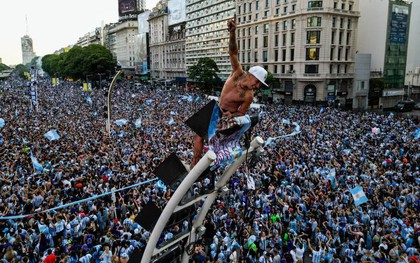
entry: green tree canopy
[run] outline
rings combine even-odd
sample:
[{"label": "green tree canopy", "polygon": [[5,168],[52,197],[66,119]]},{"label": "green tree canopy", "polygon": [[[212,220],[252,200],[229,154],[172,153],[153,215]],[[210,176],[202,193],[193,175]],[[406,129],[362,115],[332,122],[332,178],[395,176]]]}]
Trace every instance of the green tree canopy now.
[{"label": "green tree canopy", "polygon": [[201,90],[205,91],[209,91],[218,86],[221,85],[222,82],[217,73],[220,72],[216,63],[213,59],[206,57],[200,58],[196,65],[191,66],[188,70],[188,76]]},{"label": "green tree canopy", "polygon": [[6,65],[2,63],[0,63],[0,72],[4,70],[10,69],[11,68]]},{"label": "green tree canopy", "polygon": [[116,62],[113,58],[111,52],[103,46],[96,44],[92,44],[86,47],[75,46],[67,52],[58,55],[54,54],[47,55],[42,58],[42,67],[45,72],[51,76],[63,78],[69,77],[75,79],[84,79],[88,75],[100,73],[112,74],[113,73]]}]

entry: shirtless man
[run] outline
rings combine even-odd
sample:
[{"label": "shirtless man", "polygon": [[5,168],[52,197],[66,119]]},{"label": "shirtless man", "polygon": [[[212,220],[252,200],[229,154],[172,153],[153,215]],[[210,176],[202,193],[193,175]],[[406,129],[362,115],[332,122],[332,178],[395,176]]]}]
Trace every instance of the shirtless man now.
[{"label": "shirtless man", "polygon": [[[219,101],[219,107],[225,117],[232,117],[245,115],[253,100],[254,94],[254,90],[258,88],[261,84],[268,86],[265,82],[267,75],[267,71],[263,68],[259,66],[254,66],[247,72],[243,70],[238,58],[238,49],[236,37],[236,14],[228,23],[228,31],[230,32],[229,45],[229,50],[230,60],[232,67],[232,72],[226,81],[222,90]],[[205,140],[195,133],[194,138],[194,156],[190,168],[192,169],[200,159],[202,154],[204,141]]]}]

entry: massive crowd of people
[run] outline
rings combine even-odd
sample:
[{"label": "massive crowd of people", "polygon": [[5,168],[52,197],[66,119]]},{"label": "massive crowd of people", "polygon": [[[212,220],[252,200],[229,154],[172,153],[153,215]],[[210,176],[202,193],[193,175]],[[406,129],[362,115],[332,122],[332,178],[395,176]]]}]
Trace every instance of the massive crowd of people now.
[{"label": "massive crowd of people", "polygon": [[[2,262],[128,262],[136,247],[143,248],[151,234],[134,220],[145,204],[152,201],[163,208],[173,191],[157,183],[153,170],[173,151],[183,162],[190,163],[192,156],[192,131],[184,124],[185,120],[209,101],[204,95],[180,89],[138,88],[125,83],[117,84],[112,99],[112,130],[109,135],[106,130],[106,92],[99,90],[84,92],[79,83],[62,83],[56,87],[41,81],[38,90],[38,111],[31,110],[28,89],[16,80],[0,81],[0,117],[5,121],[0,130],[0,253]],[[419,125],[412,120],[381,113],[340,111],[329,107],[296,106],[270,104],[257,109],[251,109],[250,113],[260,115],[260,121],[252,131],[253,136],[259,135],[265,140],[286,133],[289,122],[298,122],[301,132],[293,137],[281,138],[264,146],[265,151],[258,159],[241,166],[228,182],[229,194],[217,198],[205,220],[206,231],[197,243],[191,262],[380,262],[419,262],[420,236],[420,164],[419,139],[415,136]],[[160,243],[191,227],[192,222],[185,222],[162,233]],[[360,185],[369,201],[357,206],[350,190]],[[194,192],[198,193],[205,188],[211,188],[213,180],[205,179],[194,186]],[[54,129],[61,137],[57,140],[50,140],[43,135]],[[252,176],[255,182],[255,190],[248,188],[245,175]],[[34,168],[31,153],[43,167],[41,171]],[[116,120],[129,121],[117,125]]]}]

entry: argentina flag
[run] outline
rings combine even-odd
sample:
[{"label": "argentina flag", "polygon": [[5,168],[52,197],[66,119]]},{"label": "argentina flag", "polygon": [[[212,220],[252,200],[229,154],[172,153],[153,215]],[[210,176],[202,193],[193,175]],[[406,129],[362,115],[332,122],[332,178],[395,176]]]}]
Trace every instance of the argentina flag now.
[{"label": "argentina flag", "polygon": [[44,134],[44,135],[47,139],[51,141],[56,140],[58,140],[60,137],[57,132],[56,130],[50,130],[50,131]]},{"label": "argentina flag", "polygon": [[44,171],[43,170],[43,166],[41,165],[31,151],[30,155],[31,153],[31,159],[34,169],[40,172]]},{"label": "argentina flag", "polygon": [[363,187],[359,186],[354,187],[356,188],[350,189],[350,193],[352,194],[354,201],[355,205],[358,206],[362,204],[367,202],[368,200],[368,199],[365,194],[363,190]]}]

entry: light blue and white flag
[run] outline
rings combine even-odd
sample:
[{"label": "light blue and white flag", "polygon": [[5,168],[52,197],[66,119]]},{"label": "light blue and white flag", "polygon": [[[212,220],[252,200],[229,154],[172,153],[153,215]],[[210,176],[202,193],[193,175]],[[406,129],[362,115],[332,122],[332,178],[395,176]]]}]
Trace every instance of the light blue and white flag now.
[{"label": "light blue and white flag", "polygon": [[343,152],[347,155],[349,155],[351,150],[349,149],[344,149]]},{"label": "light blue and white flag", "polygon": [[174,111],[170,111],[170,114],[172,115],[176,115],[178,114]]},{"label": "light blue and white flag", "polygon": [[168,122],[169,125],[171,125],[175,124],[173,117],[172,116]]},{"label": "light blue and white flag", "polygon": [[355,205],[358,206],[362,204],[367,202],[368,200],[368,199],[365,194],[363,190],[363,187],[359,186],[354,187],[356,188],[350,189],[350,193],[352,194],[354,201]]},{"label": "light blue and white flag", "polygon": [[146,104],[149,105],[151,105],[153,101],[153,99],[148,99],[147,101],[146,99]]},{"label": "light blue and white flag", "polygon": [[137,128],[141,127],[142,123],[142,119],[140,118],[138,118],[135,123],[135,127]]},{"label": "light blue and white flag", "polygon": [[32,155],[30,156],[34,169],[40,172],[44,171],[43,170],[43,166],[41,165],[33,154],[32,151],[30,154]]},{"label": "light blue and white flag", "polygon": [[116,120],[115,122],[118,126],[122,126],[126,124],[128,121],[129,120],[123,119],[118,119],[120,120]]},{"label": "light blue and white flag", "polygon": [[414,137],[415,139],[419,139],[420,137],[420,128],[417,128],[415,132]]},{"label": "light blue and white flag", "polygon": [[0,118],[0,128],[3,128],[5,125],[5,120],[2,118]]},{"label": "light blue and white flag", "polygon": [[160,180],[158,180],[155,185],[155,187],[162,189],[164,192],[167,190],[167,186]]},{"label": "light blue and white flag", "polygon": [[44,134],[44,135],[47,139],[51,141],[56,140],[58,140],[60,137],[57,132],[56,130],[50,130],[50,131]]},{"label": "light blue and white flag", "polygon": [[283,119],[282,122],[283,124],[290,125],[290,120],[286,119]]},{"label": "light blue and white flag", "polygon": [[92,105],[93,104],[92,100],[89,96],[86,98],[86,102],[87,102]]}]

